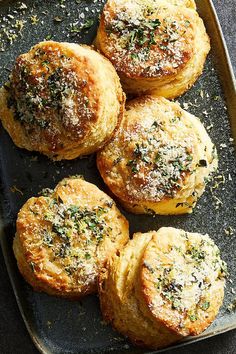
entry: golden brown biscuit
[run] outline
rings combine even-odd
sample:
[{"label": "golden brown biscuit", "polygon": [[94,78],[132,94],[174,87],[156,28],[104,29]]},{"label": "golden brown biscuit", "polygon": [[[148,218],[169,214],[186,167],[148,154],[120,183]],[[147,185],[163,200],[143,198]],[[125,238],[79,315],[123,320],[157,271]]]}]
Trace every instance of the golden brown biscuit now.
[{"label": "golden brown biscuit", "polygon": [[161,0],[157,1],[151,0],[108,0],[102,13],[100,23],[95,42],[96,47],[110,60],[115,67],[121,79],[125,92],[136,95],[140,95],[144,93],[150,93],[169,98],[174,98],[182,94],[191,87],[202,72],[206,57],[210,49],[209,40],[203,22],[196,11],[194,1],[176,0]]},{"label": "golden brown biscuit", "polygon": [[43,291],[49,294],[72,298],[77,298],[84,295],[96,292],[97,288],[97,276],[107,257],[125,244],[129,238],[128,223],[116,207],[114,202],[94,185],[77,178],[68,178],[61,181],[48,197],[42,196],[35,198],[30,198],[24,205],[18,215],[16,227],[16,235],[13,246],[19,269],[26,280],[32,285],[35,290]]},{"label": "golden brown biscuit", "polygon": [[198,233],[190,233],[177,229],[169,227],[163,227],[157,232],[151,232],[153,236],[146,248],[140,266],[140,290],[142,305],[149,314],[157,323],[162,322],[169,328],[184,336],[199,334],[209,326],[216,316],[223,301],[224,292],[226,264],[220,259],[220,253],[218,248],[208,235],[202,235]]},{"label": "golden brown biscuit", "polygon": [[134,344],[142,347],[146,346],[153,349],[164,347],[182,338],[182,336],[176,334],[172,331],[148,317],[143,312],[140,307],[139,300],[136,295],[136,287],[139,274],[139,267],[145,249],[152,237],[151,233],[142,234],[138,232],[127,244],[119,254],[115,254],[109,258],[105,267],[99,275],[99,294],[101,309],[105,320],[111,323],[114,328],[121,333],[129,338]]},{"label": "golden brown biscuit", "polygon": [[111,64],[108,60],[88,46],[69,43],[59,43],[51,41],[38,43],[28,53],[20,55],[17,59],[8,84],[0,90],[0,117],[4,127],[8,132],[16,145],[22,148],[38,151],[55,160],[68,159],[73,159],[79,156],[94,152],[99,148],[110,138],[123,115],[123,107],[125,98],[121,88],[119,78]]},{"label": "golden brown biscuit", "polygon": [[223,301],[226,265],[220,258],[219,249],[209,237],[194,233],[190,233],[172,228],[162,228],[158,231],[151,231],[147,233],[136,233],[119,254],[114,254],[108,261],[105,267],[99,276],[99,293],[102,312],[105,320],[111,323],[116,330],[129,337],[134,344],[154,349],[159,349],[189,335],[195,335],[203,331],[214,319]]},{"label": "golden brown biscuit", "polygon": [[207,179],[211,173],[217,166],[217,156],[215,148],[199,119],[185,111],[178,104],[159,97],[146,96],[128,102],[124,119],[117,133],[113,138],[98,154],[97,165],[103,179],[113,193],[127,210],[137,213],[177,214],[190,213],[204,190]]}]

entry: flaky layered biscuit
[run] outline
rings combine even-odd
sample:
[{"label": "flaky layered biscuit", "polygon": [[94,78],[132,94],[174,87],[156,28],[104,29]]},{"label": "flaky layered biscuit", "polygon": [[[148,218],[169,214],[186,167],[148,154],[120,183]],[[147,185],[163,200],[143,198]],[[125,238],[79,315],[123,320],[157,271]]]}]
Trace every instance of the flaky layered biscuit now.
[{"label": "flaky layered biscuit", "polygon": [[61,181],[49,196],[41,196],[37,198],[30,198],[21,209],[18,215],[16,226],[16,234],[13,247],[19,269],[26,281],[30,283],[35,290],[47,292],[49,294],[72,298],[78,298],[84,295],[96,292],[98,272],[108,257],[128,241],[128,223],[116,207],[114,202],[94,185],[78,178],[69,178]]},{"label": "flaky layered biscuit", "polygon": [[124,98],[119,79],[112,65],[108,60],[88,46],[69,43],[59,43],[50,41],[40,43],[31,48],[28,53],[20,55],[16,60],[9,82],[0,91],[0,117],[4,127],[8,132],[16,145],[22,148],[38,151],[55,160],[71,159],[94,152],[104,144],[111,136],[119,123],[123,113]]},{"label": "flaky layered biscuit", "polygon": [[226,265],[220,258],[219,249],[207,235],[201,235],[171,228],[162,228],[158,231],[151,231],[145,234],[140,233],[134,234],[133,239],[129,241],[121,252],[112,256],[99,276],[99,294],[102,312],[105,320],[111,323],[114,328],[128,337],[134,344],[152,349],[159,349],[177,341],[189,335],[196,335],[203,331],[214,319],[223,300],[226,269]]},{"label": "flaky layered biscuit", "polygon": [[223,301],[226,270],[226,264],[221,260],[219,249],[210,238],[208,235],[202,235],[198,233],[191,233],[181,230],[169,227],[163,227],[157,232],[151,232],[152,238],[145,250],[140,266],[139,293],[141,300],[141,308],[155,321],[163,323],[170,329],[179,334],[185,336],[199,334],[209,326],[216,316]]},{"label": "flaky layered biscuit", "polygon": [[145,96],[128,102],[124,119],[116,135],[98,154],[97,165],[103,179],[113,193],[127,210],[137,213],[177,214],[190,213],[204,190],[208,178],[217,166],[217,156],[215,148],[199,119],[185,111],[178,104],[159,97]]},{"label": "flaky layered biscuit", "polygon": [[152,233],[147,234],[136,233],[120,253],[110,257],[105,267],[99,275],[99,294],[101,309],[105,320],[111,324],[118,331],[129,338],[134,344],[143,347],[147,346],[154,349],[164,347],[182,338],[182,336],[177,335],[173,332],[145,315],[140,306],[140,301],[136,295],[136,287],[139,276],[139,271],[140,263],[142,259],[144,251],[152,238]]},{"label": "flaky layered biscuit", "polygon": [[169,0],[109,0],[106,4],[102,13],[95,43],[97,47],[114,65],[121,79],[125,92],[136,95],[140,95],[144,93],[150,93],[169,98],[174,98],[182,94],[191,87],[202,72],[206,57],[210,49],[209,40],[202,20],[196,11],[194,1]]}]

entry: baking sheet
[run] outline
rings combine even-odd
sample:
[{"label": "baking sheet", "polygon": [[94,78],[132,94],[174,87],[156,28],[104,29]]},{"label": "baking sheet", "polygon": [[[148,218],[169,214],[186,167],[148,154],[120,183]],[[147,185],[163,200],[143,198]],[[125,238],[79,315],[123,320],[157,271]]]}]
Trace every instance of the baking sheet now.
[{"label": "baking sheet", "polygon": [[[51,162],[44,156],[16,148],[8,135],[1,126],[0,133],[0,159],[2,216],[1,223],[1,245],[19,307],[29,332],[37,347],[42,353],[100,353],[115,352],[141,353],[145,351],[133,347],[125,339],[103,323],[99,308],[98,296],[89,296],[78,302],[73,302],[34,292],[24,281],[18,272],[12,250],[12,242],[15,229],[15,221],[18,210],[29,197],[36,195],[43,188],[48,187],[52,188],[66,175],[80,174],[106,192],[108,192],[96,168],[94,154],[88,158],[62,162]],[[178,100],[185,109],[200,117],[217,147],[219,158],[219,170],[214,181],[201,198],[192,215],[166,217],[162,216],[135,216],[123,211],[129,220],[131,233],[138,231],[146,231],[164,226],[172,226],[182,228],[192,232],[209,233],[221,250],[222,258],[228,263],[230,278],[227,282],[224,304],[215,322],[200,336],[187,339],[184,344],[192,342],[236,327],[236,315],[234,311],[236,267],[235,247],[236,243],[236,194],[236,161],[232,134],[236,135],[236,106],[235,89],[231,69],[211,3],[207,0],[197,0],[198,9],[205,22],[209,34],[211,38],[212,50],[209,56],[202,76],[191,90]],[[83,43],[91,43],[96,33],[97,17],[105,1],[94,0],[90,1],[69,0],[43,1],[28,0],[23,2],[2,0],[0,6],[0,85],[6,81],[13,62],[18,54],[28,51],[33,44],[45,39]]]}]

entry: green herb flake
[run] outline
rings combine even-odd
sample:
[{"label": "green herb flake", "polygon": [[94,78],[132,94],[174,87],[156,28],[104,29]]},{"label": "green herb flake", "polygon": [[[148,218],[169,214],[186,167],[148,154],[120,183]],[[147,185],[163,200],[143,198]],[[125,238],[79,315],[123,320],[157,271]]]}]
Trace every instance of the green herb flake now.
[{"label": "green herb flake", "polygon": [[79,211],[79,207],[75,205],[71,205],[68,209],[69,213],[70,211],[71,216],[75,216],[75,214]]},{"label": "green herb flake", "polygon": [[185,20],[185,27],[189,27],[191,23],[190,22],[189,20]]},{"label": "green herb flake", "polygon": [[87,19],[85,23],[82,25],[82,29],[89,29],[92,25],[93,27],[94,21],[94,19],[92,18],[88,18],[90,19]]},{"label": "green herb flake", "polygon": [[130,166],[131,167],[131,171],[134,173],[137,173],[138,172],[137,163],[135,160],[129,160],[126,165],[126,166]]},{"label": "green herb flake", "polygon": [[131,59],[136,60],[139,58],[138,54],[136,53],[131,53],[130,55]]},{"label": "green herb flake", "polygon": [[87,252],[85,254],[85,259],[87,260],[91,259],[91,255]]},{"label": "green herb flake", "polygon": [[200,306],[201,309],[205,311],[208,309],[209,309],[210,306],[210,302],[208,301],[204,301],[206,302],[203,302]]},{"label": "green herb flake", "polygon": [[49,247],[52,247],[53,245],[53,237],[51,233],[49,232],[45,232],[43,239],[43,243]]},{"label": "green herb flake", "polygon": [[196,314],[191,314],[193,315],[189,315],[189,318],[191,322],[195,322],[198,318]]},{"label": "green herb flake", "polygon": [[193,160],[193,156],[192,155],[188,155],[186,159],[188,161],[192,161]]},{"label": "green herb flake", "polygon": [[186,254],[192,256],[190,257],[198,262],[200,262],[204,260],[206,256],[205,252],[200,250],[196,247],[192,247],[191,249],[187,250]]},{"label": "green herb flake", "polygon": [[42,62],[42,66],[47,66],[51,63],[49,61],[45,60],[43,61]]}]

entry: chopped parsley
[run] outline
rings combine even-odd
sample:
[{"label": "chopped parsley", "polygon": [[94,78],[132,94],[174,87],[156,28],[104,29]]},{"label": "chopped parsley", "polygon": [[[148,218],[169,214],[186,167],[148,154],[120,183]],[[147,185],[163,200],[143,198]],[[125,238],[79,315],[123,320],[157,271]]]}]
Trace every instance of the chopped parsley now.
[{"label": "chopped parsley", "polygon": [[42,231],[42,244],[49,249],[54,258],[56,257],[64,266],[65,271],[70,275],[74,273],[83,259],[87,260],[91,259],[94,251],[99,243],[103,240],[105,236],[109,235],[112,229],[107,224],[105,220],[106,215],[109,209],[112,205],[109,202],[109,207],[96,206],[90,209],[89,208],[73,204],[65,204],[61,198],[59,196],[46,199],[48,206],[44,214],[44,220],[47,221],[46,227]]},{"label": "chopped parsley", "polygon": [[208,309],[209,309],[210,305],[210,302],[208,301],[204,301],[200,306],[201,309],[205,311]]},{"label": "chopped parsley", "polygon": [[203,262],[201,261],[205,260],[206,254],[203,250],[199,249],[199,247],[194,247],[194,246],[192,247],[188,250],[187,250],[186,254],[191,256],[191,258],[198,262]]},{"label": "chopped parsley", "polygon": [[116,33],[122,36],[124,29],[128,30],[128,34],[126,35],[125,48],[130,51],[131,51],[130,55],[132,59],[139,59],[140,55],[134,51],[136,50],[145,47],[146,51],[143,51],[141,55],[148,56],[149,52],[151,46],[156,44],[155,36],[155,32],[157,28],[161,25],[160,19],[143,19],[138,21],[138,23],[123,21],[118,15],[117,19],[107,26],[106,27],[107,34]]},{"label": "chopped parsley", "polygon": [[193,315],[189,315],[189,318],[191,322],[195,322],[198,318],[196,314],[191,314]]}]

